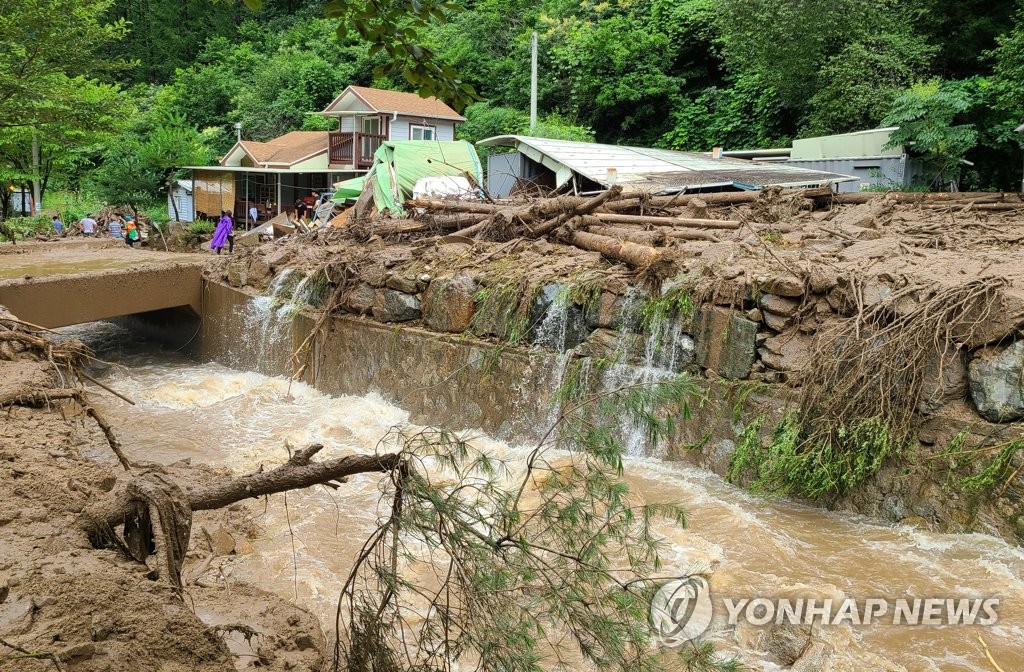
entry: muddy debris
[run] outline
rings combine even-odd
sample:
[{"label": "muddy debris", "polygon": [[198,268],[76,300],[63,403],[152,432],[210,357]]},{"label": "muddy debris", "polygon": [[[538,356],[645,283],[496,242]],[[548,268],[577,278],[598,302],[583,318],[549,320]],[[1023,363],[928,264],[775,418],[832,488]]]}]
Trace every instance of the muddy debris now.
[{"label": "muddy debris", "polygon": [[[323,664],[325,643],[318,621],[304,610],[259,589],[215,578],[216,556],[236,554],[246,539],[257,532],[245,507],[196,513],[195,526],[212,533],[193,535],[184,553],[183,586],[159,579],[154,555],[144,563],[134,561],[118,548],[95,546],[82,519],[94,504],[110,495],[129,475],[109,451],[114,446],[101,418],[87,411],[90,392],[66,396],[74,366],[90,353],[74,338],[55,343],[0,308],[0,341],[7,346],[0,355],[0,403],[5,422],[0,423],[0,671],[9,672],[61,670],[89,672],[135,672],[139,670],[186,670],[220,672],[251,669],[316,670]],[[181,462],[167,467],[135,463],[130,468],[140,473],[156,473],[196,487],[220,481],[226,474]],[[111,455],[104,463],[82,457],[82,453]]]}]

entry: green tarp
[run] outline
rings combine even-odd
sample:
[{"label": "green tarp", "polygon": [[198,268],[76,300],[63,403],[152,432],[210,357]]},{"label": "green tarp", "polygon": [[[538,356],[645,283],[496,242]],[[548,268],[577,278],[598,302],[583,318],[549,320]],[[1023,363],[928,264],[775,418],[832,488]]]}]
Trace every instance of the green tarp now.
[{"label": "green tarp", "polygon": [[373,163],[365,176],[338,183],[333,198],[338,204],[354,201],[362,191],[366,179],[372,179],[375,205],[378,212],[388,211],[399,216],[405,214],[401,204],[412,196],[413,189],[417,181],[424,177],[468,175],[478,186],[483,183],[481,163],[473,145],[465,141],[386,141],[375,153]]}]

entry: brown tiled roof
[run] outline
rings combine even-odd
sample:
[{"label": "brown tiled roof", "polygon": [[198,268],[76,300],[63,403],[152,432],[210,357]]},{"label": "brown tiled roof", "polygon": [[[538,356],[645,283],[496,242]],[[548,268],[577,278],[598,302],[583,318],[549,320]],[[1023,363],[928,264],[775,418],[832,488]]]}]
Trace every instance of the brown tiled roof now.
[{"label": "brown tiled roof", "polygon": [[458,121],[464,121],[463,117],[452,108],[435,97],[424,98],[417,94],[357,86],[348,86],[350,90],[379,112],[397,113],[406,115],[444,118],[448,118]]},{"label": "brown tiled roof", "polygon": [[324,131],[294,131],[267,142],[241,141],[242,146],[254,159],[259,164],[272,164],[291,165],[301,160],[320,153],[326,151],[328,147],[328,133]]}]

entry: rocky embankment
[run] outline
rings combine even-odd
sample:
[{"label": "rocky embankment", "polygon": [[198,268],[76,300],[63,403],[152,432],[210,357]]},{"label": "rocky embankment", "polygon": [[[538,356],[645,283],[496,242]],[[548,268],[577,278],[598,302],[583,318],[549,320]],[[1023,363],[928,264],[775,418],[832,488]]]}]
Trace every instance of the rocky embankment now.
[{"label": "rocky embankment", "polygon": [[[637,225],[623,235],[645,249],[639,254],[581,248],[579,233],[597,226],[587,217],[630,219],[617,214],[573,214],[581,199],[565,205],[554,225],[529,225],[514,214],[539,210],[529,203],[497,204],[504,216],[475,215],[471,227],[449,234],[459,204],[435,204],[412,221],[380,218],[241,249],[233,259],[218,259],[210,269],[212,278],[308,306],[446,333],[461,333],[505,346],[530,345],[590,358],[602,371],[620,366],[688,372],[703,382],[719,411],[698,417],[693,430],[671,449],[759,491],[789,495],[900,521],[954,531],[980,530],[1024,540],[1021,470],[1024,440],[1018,421],[1024,419],[1024,267],[1019,262],[1024,232],[1024,204],[1014,196],[928,197],[916,195],[856,196],[841,203],[819,193],[775,191],[737,203],[686,196],[669,203],[662,197],[620,207],[613,200],[601,205],[612,213],[647,208]],[[679,226],[706,227],[695,235],[680,232]]]}]

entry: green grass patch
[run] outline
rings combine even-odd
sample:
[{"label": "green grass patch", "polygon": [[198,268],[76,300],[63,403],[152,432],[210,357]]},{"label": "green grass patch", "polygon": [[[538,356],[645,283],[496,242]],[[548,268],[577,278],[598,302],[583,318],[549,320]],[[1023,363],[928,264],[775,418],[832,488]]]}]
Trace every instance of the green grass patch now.
[{"label": "green grass patch", "polygon": [[641,326],[644,331],[649,332],[660,329],[661,325],[670,318],[683,319],[688,319],[695,314],[697,306],[692,289],[686,282],[672,287],[660,296],[651,298],[644,302],[640,310]]},{"label": "green grass patch", "polygon": [[735,482],[746,476],[753,478],[750,487],[752,492],[774,495],[790,495],[814,500],[842,496],[877,473],[888,458],[901,452],[902,448],[882,419],[874,418],[856,424],[837,428],[829,440],[813,443],[804,439],[802,425],[795,413],[786,416],[775,428],[766,442],[762,440],[761,433],[765,420],[762,416],[749,423],[742,431],[727,474],[728,480]]}]

